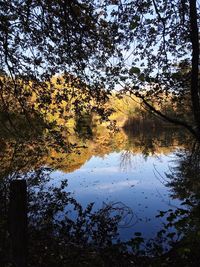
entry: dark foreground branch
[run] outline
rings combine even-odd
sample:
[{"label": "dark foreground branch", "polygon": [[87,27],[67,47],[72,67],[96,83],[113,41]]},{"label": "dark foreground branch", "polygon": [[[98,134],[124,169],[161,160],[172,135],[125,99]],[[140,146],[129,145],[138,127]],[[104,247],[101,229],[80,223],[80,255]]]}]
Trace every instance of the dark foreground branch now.
[{"label": "dark foreground branch", "polygon": [[193,129],[192,125],[189,124],[184,121],[180,120],[175,118],[169,117],[165,114],[158,110],[150,104],[149,104],[147,100],[145,100],[145,97],[138,93],[137,92],[136,96],[141,99],[146,106],[154,113],[166,121],[167,121],[174,124],[178,126],[181,126],[187,129],[193,136],[199,140],[199,136],[195,129]]}]

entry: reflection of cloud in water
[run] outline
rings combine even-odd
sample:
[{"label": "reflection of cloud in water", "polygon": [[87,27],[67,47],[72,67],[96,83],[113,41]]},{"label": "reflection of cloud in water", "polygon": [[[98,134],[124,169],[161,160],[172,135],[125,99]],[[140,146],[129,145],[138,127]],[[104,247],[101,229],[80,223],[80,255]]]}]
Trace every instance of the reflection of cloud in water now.
[{"label": "reflection of cloud in water", "polygon": [[104,183],[100,185],[96,185],[92,187],[99,190],[109,190],[109,192],[113,192],[123,190],[125,188],[133,187],[139,182],[136,180],[132,181],[122,181],[116,182]]},{"label": "reflection of cloud in water", "polygon": [[[133,187],[140,182],[137,180],[133,180],[135,181],[123,181],[104,183],[98,184],[99,181],[95,181],[93,184],[89,185],[86,186],[87,190],[88,191],[92,191],[97,190],[97,191],[101,190],[102,191],[106,191],[110,193],[120,191],[126,189],[124,188],[129,188]],[[80,192],[86,191],[82,188],[78,188],[76,191],[77,194],[78,190]]]},{"label": "reflection of cloud in water", "polygon": [[112,166],[108,167],[96,167],[92,169],[90,168],[79,169],[79,172],[83,172],[86,173],[84,172],[90,173],[88,172],[99,173],[119,173],[119,171],[120,171],[118,167]]}]

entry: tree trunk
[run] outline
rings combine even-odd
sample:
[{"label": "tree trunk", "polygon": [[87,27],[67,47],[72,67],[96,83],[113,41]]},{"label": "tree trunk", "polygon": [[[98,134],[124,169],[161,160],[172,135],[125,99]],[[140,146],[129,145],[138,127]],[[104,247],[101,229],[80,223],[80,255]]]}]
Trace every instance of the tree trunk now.
[{"label": "tree trunk", "polygon": [[198,82],[199,74],[199,42],[198,23],[196,2],[196,1],[197,0],[190,0],[190,35],[192,46],[192,64],[191,85],[191,95],[193,114],[196,125],[196,130],[200,141],[200,97],[199,80]]}]

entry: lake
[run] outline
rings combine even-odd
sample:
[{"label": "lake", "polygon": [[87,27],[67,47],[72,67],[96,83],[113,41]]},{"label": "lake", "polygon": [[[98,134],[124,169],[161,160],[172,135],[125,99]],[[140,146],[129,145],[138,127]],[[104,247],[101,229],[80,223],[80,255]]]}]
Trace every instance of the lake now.
[{"label": "lake", "polygon": [[[63,179],[68,181],[67,191],[72,193],[73,197],[85,208],[89,203],[94,202],[94,209],[97,210],[108,204],[113,205],[120,208],[124,207],[128,212],[119,225],[120,238],[125,241],[133,237],[134,232],[141,232],[146,239],[154,237],[158,231],[162,228],[164,220],[156,217],[160,211],[171,209],[175,209],[180,206],[180,200],[173,197],[170,188],[166,186],[167,182],[166,173],[170,173],[170,168],[174,166],[177,152],[183,148],[184,136],[171,129],[164,131],[158,131],[135,133],[126,133],[123,131],[116,133],[110,139],[109,135],[101,134],[94,140],[87,141],[86,146],[77,153],[73,153],[62,160],[58,160],[59,155],[54,154],[54,161],[49,164],[49,167],[53,165],[59,170],[54,170],[51,174],[51,179],[50,183],[58,187]],[[59,163],[56,165],[55,157]]]},{"label": "lake", "polygon": [[[79,136],[71,136],[63,143],[49,135],[28,137],[21,139],[11,135],[1,136],[0,141],[1,148],[0,155],[0,213],[1,217],[0,226],[0,253],[3,261],[9,262],[9,254],[7,250],[9,246],[10,238],[7,234],[9,230],[8,214],[10,181],[14,179],[25,178],[27,182],[28,192],[28,250],[34,267],[39,257],[42,262],[70,262],[79,261],[79,253],[88,253],[87,260],[95,250],[95,255],[100,255],[98,251],[111,249],[109,253],[111,259],[115,249],[132,251],[133,255],[141,249],[140,245],[144,238],[145,242],[151,241],[153,246],[145,251],[145,255],[160,255],[182,238],[189,237],[189,245],[199,231],[199,174],[200,150],[198,145],[193,144],[188,134],[178,129],[168,128],[148,128],[110,132],[104,127],[99,126],[94,133],[87,138]],[[163,235],[157,239],[160,229]],[[113,249],[111,244],[120,246]],[[120,243],[118,239],[123,242],[131,240],[127,243]]]}]

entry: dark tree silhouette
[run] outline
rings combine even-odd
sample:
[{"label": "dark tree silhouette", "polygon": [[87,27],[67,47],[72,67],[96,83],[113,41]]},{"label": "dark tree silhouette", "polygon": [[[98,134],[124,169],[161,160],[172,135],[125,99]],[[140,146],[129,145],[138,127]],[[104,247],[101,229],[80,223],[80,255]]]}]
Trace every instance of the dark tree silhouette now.
[{"label": "dark tree silhouette", "polygon": [[[0,84],[1,88],[1,110],[8,111],[17,105],[15,100],[28,118],[26,110],[30,110],[30,96],[33,92],[37,95],[40,109],[50,105],[55,87],[49,79],[55,74],[63,74],[65,82],[61,88],[66,92],[60,95],[56,93],[56,100],[58,105],[62,100],[70,102],[69,83],[82,91],[82,97],[73,102],[76,112],[81,114],[85,108],[83,102],[91,103],[91,98],[97,99],[92,110],[99,113],[105,120],[108,115],[99,103],[104,103],[108,98],[110,89],[121,83],[126,91],[139,97],[149,110],[163,119],[186,128],[198,139],[200,135],[199,72],[199,34],[198,30],[199,22],[199,6],[196,0],[157,1],[153,0],[139,1],[112,1],[108,0],[102,1],[28,1],[0,1],[1,13],[1,37],[0,44],[1,76]],[[160,112],[160,108],[167,98],[171,99],[172,106],[177,110],[177,105],[182,108],[172,116],[166,112]],[[184,114],[184,105],[187,105],[187,110],[193,115],[188,118]],[[180,69],[184,70],[180,78]],[[90,112],[92,108],[86,105]],[[59,78],[56,83],[61,83]],[[15,102],[11,101],[14,96]],[[76,91],[72,96],[76,96]],[[63,114],[62,107],[60,113]],[[8,120],[12,123],[8,115]]]}]

